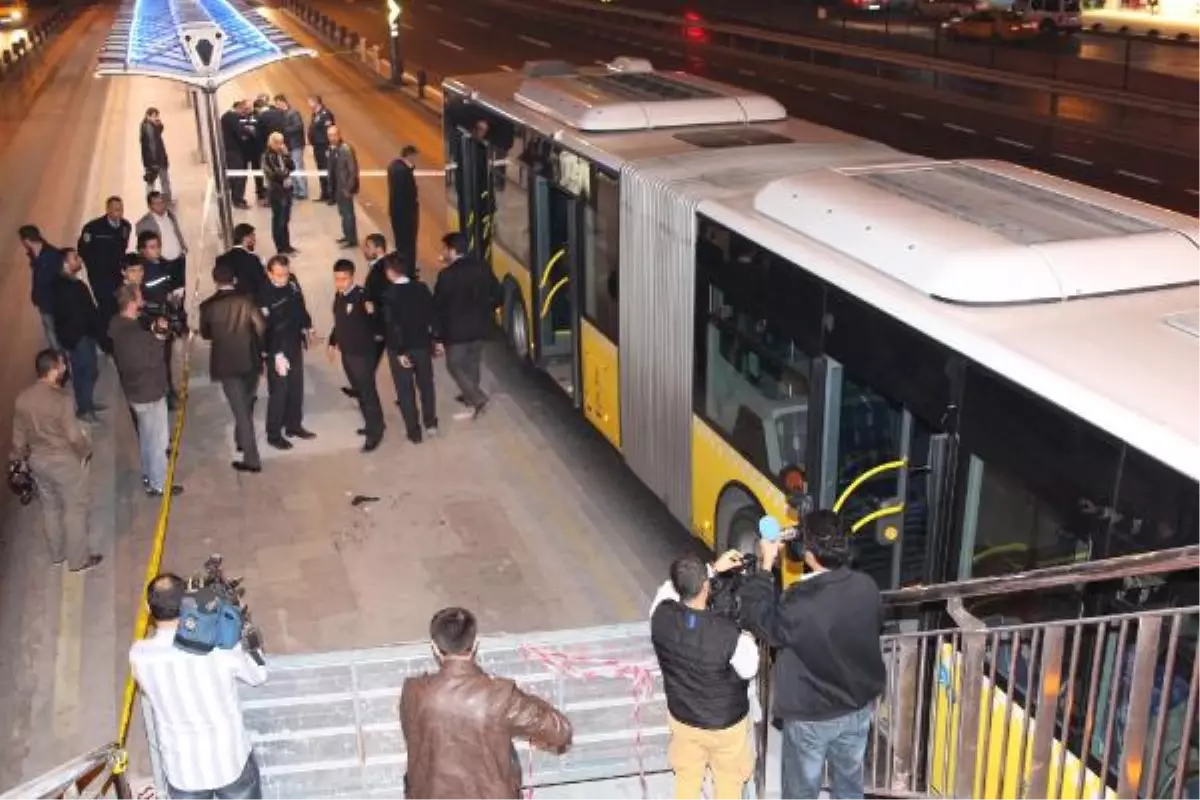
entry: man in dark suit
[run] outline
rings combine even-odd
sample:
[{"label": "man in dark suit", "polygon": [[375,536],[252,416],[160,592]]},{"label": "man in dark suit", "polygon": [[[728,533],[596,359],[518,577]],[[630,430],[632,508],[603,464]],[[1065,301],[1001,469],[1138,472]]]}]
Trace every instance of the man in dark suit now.
[{"label": "man in dark suit", "polygon": [[101,332],[96,304],[88,286],[82,279],[83,263],[74,248],[63,248],[63,269],[55,284],[53,313],[58,341],[68,355],[76,403],[77,418],[94,425],[98,420],[95,414],[105,408],[94,402],[94,388],[98,379],[97,345]]},{"label": "man in dark suit", "polygon": [[228,261],[218,261],[211,272],[217,292],[200,304],[200,331],[203,338],[212,342],[210,361],[210,377],[221,384],[235,421],[235,438],[241,458],[231,464],[239,472],[257,473],[262,470],[254,428],[253,415],[259,376],[262,366],[263,339],[266,329],[266,322],[253,296],[236,290],[233,268]]},{"label": "man in dark suit", "polygon": [[235,280],[234,288],[236,292],[257,298],[266,281],[266,273],[261,260],[255,252],[256,246],[256,229],[248,223],[240,223],[234,226],[232,234],[234,245],[230,250],[218,256],[216,263],[225,263],[231,267]]},{"label": "man in dark suit", "polygon": [[411,145],[405,145],[399,157],[388,166],[389,214],[397,252],[411,271],[410,278],[416,275],[418,234],[420,211],[418,191],[414,173],[417,150]]},{"label": "man in dark suit", "polygon": [[337,292],[333,302],[334,325],[328,343],[329,357],[339,354],[350,387],[358,401],[364,418],[364,427],[358,432],[365,436],[364,453],[376,450],[382,438],[385,426],[376,381],[378,358],[376,315],[383,313],[367,296],[365,290],[355,280],[355,266],[349,259],[339,259],[334,266],[334,281]]},{"label": "man in dark suit", "polygon": [[[245,100],[238,100],[231,108],[222,114],[220,121],[222,144],[227,170],[243,170],[247,168],[246,152],[250,130],[245,123],[250,114],[249,103]],[[245,177],[230,177],[228,181],[232,205],[246,210],[249,206],[245,199],[245,193],[247,181]]]}]

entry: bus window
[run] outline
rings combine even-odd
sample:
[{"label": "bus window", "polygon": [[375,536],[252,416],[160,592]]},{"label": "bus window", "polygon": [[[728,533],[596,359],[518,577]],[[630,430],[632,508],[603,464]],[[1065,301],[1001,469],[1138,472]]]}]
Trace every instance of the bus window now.
[{"label": "bus window", "polygon": [[605,336],[615,343],[619,341],[619,241],[620,207],[619,181],[594,167],[595,176],[591,183],[592,192],[586,214],[587,232],[585,237],[586,251],[585,314]]},{"label": "bus window", "polygon": [[509,149],[505,151],[493,148],[492,158],[496,159],[507,158],[507,164],[493,167],[493,181],[496,194],[495,229],[495,242],[522,267],[529,269],[530,229],[529,196],[529,167],[524,158],[526,131],[522,126],[508,123],[511,134],[504,143]]}]

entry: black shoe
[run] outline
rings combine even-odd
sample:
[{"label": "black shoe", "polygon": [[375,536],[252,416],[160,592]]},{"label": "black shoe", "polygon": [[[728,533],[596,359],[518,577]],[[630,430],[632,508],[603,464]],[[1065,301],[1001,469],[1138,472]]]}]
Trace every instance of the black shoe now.
[{"label": "black shoe", "polygon": [[417,433],[418,434],[409,434],[407,438],[411,443],[416,444],[421,444],[423,440],[421,434]]},{"label": "black shoe", "polygon": [[289,441],[281,436],[274,437],[268,437],[267,441],[269,445],[280,450],[288,450],[293,448],[293,444]]},{"label": "black shoe", "polygon": [[284,431],[287,437],[305,440],[310,440],[316,438],[316,434],[301,427],[300,428]]},{"label": "black shoe", "polygon": [[376,450],[379,446],[382,440],[382,436],[373,436],[367,438],[362,447],[362,452],[367,453]]},{"label": "black shoe", "polygon": [[349,387],[341,387],[341,392],[347,397],[353,399],[359,399],[359,393],[353,389]]},{"label": "black shoe", "polygon": [[323,201],[328,205],[333,206],[337,205],[337,200],[333,198],[329,198]]},{"label": "black shoe", "polygon": [[483,415],[488,405],[488,401],[485,401],[479,405],[475,407],[472,419],[477,420]]},{"label": "black shoe", "polygon": [[244,210],[250,210],[250,205],[244,200],[233,200],[233,206],[239,209]]},{"label": "black shoe", "polygon": [[[165,495],[165,490],[152,487],[146,487],[146,494],[151,497],[161,497]],[[170,493],[172,497],[182,494],[184,490],[182,486],[178,485],[173,485],[170,489]]]},{"label": "black shoe", "polygon": [[336,244],[343,246],[347,244],[349,240],[345,237],[342,237],[336,240]]},{"label": "black shoe", "polygon": [[300,251],[290,246],[279,251],[281,255],[292,256],[298,255]]},{"label": "black shoe", "polygon": [[260,473],[262,470],[261,466],[249,464],[243,461],[234,461],[231,465],[234,470],[247,473]]},{"label": "black shoe", "polygon": [[93,403],[91,409],[93,413],[98,413],[103,412],[107,410],[107,406],[99,403]]},{"label": "black shoe", "polygon": [[358,242],[353,240],[345,241],[340,244],[343,249],[349,249],[358,247]]},{"label": "black shoe", "polygon": [[455,395],[455,401],[462,405],[470,407],[469,401],[461,394]]},{"label": "black shoe", "polygon": [[88,559],[83,566],[77,569],[68,570],[74,574],[81,574],[97,566],[103,561],[103,556],[96,554],[92,554]]}]

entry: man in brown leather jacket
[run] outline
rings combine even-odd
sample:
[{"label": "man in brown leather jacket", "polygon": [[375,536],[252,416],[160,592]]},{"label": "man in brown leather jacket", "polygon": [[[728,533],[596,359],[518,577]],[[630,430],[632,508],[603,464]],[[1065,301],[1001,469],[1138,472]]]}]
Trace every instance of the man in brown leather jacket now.
[{"label": "man in brown leather jacket", "polygon": [[407,773],[405,777],[405,796],[411,800],[439,798],[520,798],[521,770],[511,741],[518,736],[540,749],[562,752],[571,744],[572,728],[566,717],[541,699],[522,692],[511,680],[488,676],[475,661],[477,624],[472,612],[461,608],[446,608],[434,615],[430,626],[433,652],[440,665],[439,672],[405,680],[400,701],[401,724],[407,747]]}]

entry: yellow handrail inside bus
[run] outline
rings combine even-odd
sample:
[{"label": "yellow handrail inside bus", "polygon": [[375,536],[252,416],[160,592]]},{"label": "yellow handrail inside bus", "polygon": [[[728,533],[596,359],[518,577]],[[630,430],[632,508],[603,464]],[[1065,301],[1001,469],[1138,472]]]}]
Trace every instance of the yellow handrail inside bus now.
[{"label": "yellow handrail inside bus", "polygon": [[565,248],[560,248],[547,262],[543,270],[543,274],[539,283],[539,289],[544,289],[547,283],[554,266],[558,261],[566,252]]},{"label": "yellow handrail inside bus", "polygon": [[[172,500],[172,491],[187,407],[190,361],[185,346],[185,356],[183,364],[179,399],[172,437],[164,490],[156,523],[150,556],[148,560],[142,585],[143,591],[160,571]],[[127,766],[126,743],[132,719],[133,707],[136,695],[136,683],[130,670],[126,678],[117,739],[119,749],[112,765],[112,773],[122,774]],[[143,597],[140,601],[133,633],[134,642],[144,638],[149,624],[149,613]]]},{"label": "yellow handrail inside bus", "polygon": [[856,522],[851,527],[851,533],[856,533],[862,528],[868,524],[880,518],[903,511],[905,505],[899,504],[880,508],[875,511],[868,514]]},{"label": "yellow handrail inside bus", "polygon": [[839,513],[842,507],[851,494],[865,482],[884,472],[904,468],[907,463],[907,459],[898,459],[893,461],[878,465],[861,474],[844,490],[835,503],[832,509],[835,513]]},{"label": "yellow handrail inside bus", "polygon": [[541,318],[545,319],[549,312],[551,302],[556,293],[568,282],[569,278],[567,277],[563,277],[555,284],[546,296],[541,313]]}]

